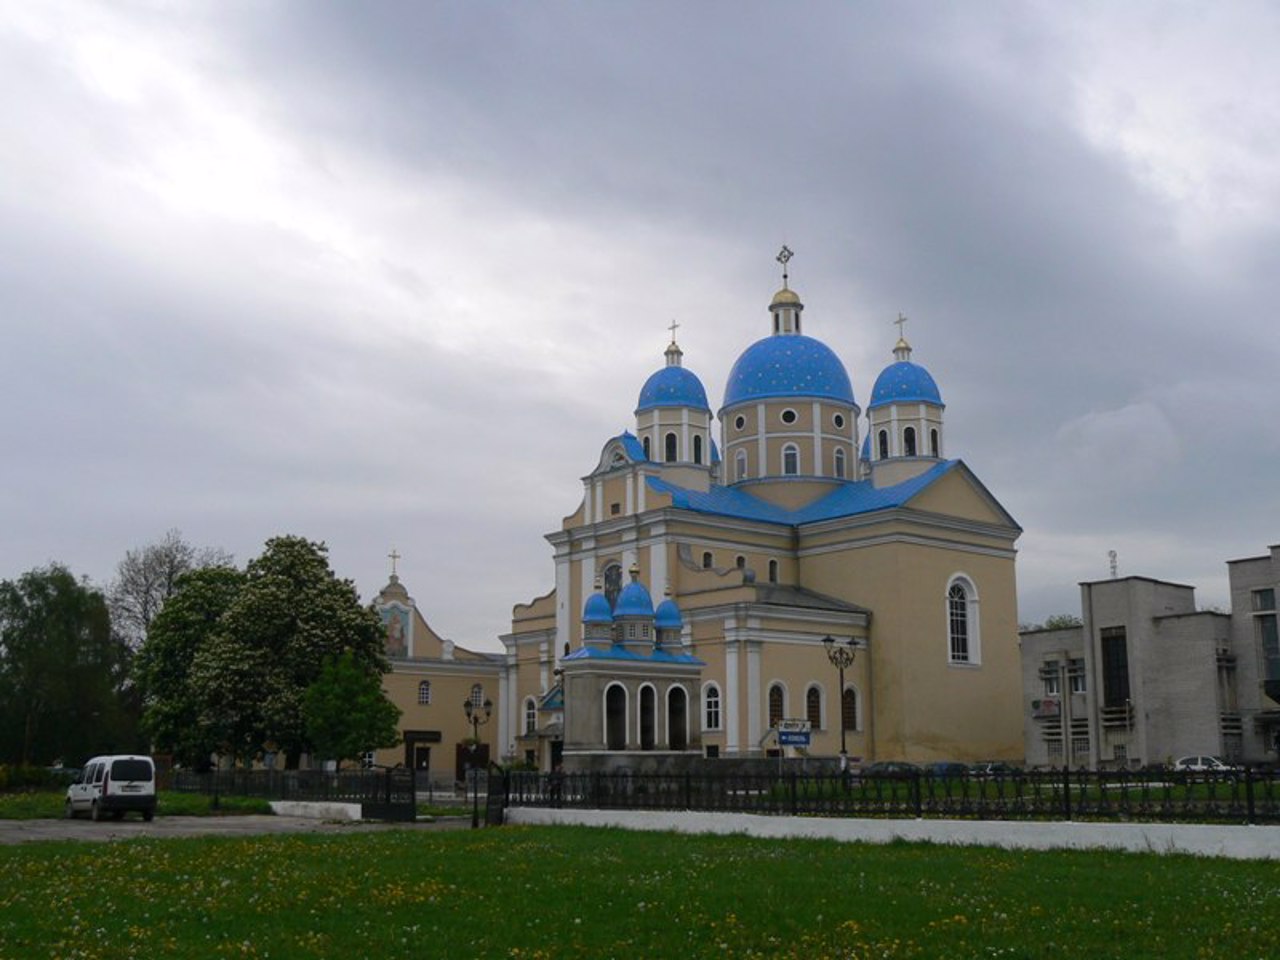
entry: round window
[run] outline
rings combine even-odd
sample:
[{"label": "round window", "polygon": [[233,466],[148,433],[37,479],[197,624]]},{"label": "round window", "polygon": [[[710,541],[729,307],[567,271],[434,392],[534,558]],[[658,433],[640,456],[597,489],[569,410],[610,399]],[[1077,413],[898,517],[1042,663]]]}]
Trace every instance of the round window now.
[{"label": "round window", "polygon": [[843,415],[837,412],[833,417],[833,424],[838,429],[843,429],[845,425],[845,419]]},{"label": "round window", "polygon": [[734,425],[737,430],[742,430],[745,426],[746,421],[744,416],[739,415],[735,418]]},{"label": "round window", "polygon": [[796,422],[797,416],[796,412],[791,409],[786,409],[781,414],[781,419],[784,424],[792,424]]}]

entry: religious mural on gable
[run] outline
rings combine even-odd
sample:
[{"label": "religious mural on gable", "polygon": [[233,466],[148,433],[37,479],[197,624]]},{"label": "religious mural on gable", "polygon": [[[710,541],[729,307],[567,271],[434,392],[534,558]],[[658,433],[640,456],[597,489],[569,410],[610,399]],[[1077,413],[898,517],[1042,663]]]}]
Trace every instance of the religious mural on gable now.
[{"label": "religious mural on gable", "polygon": [[395,658],[409,656],[408,646],[410,621],[408,609],[397,606],[386,606],[380,611],[385,627],[385,648],[387,656]]}]

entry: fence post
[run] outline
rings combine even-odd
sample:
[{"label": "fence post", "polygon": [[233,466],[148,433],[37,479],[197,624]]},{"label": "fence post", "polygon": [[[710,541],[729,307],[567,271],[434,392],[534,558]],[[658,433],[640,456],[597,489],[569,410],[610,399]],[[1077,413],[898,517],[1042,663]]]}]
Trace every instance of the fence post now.
[{"label": "fence post", "polygon": [[1250,824],[1257,824],[1255,808],[1254,785],[1250,766],[1245,766],[1244,771],[1246,798],[1246,822]]},{"label": "fence post", "polygon": [[692,809],[692,781],[690,771],[686,770],[684,774],[684,808],[688,810]]},{"label": "fence post", "polygon": [[919,772],[912,773],[912,785],[914,812],[917,819],[922,818],[921,781],[921,776]]},{"label": "fence post", "polygon": [[797,775],[794,769],[789,772],[790,811],[792,816],[796,816],[798,812],[797,805]]},{"label": "fence post", "polygon": [[1068,765],[1064,765],[1063,770],[1063,810],[1064,820],[1071,821],[1071,809],[1070,792],[1071,788],[1070,773],[1070,769]]}]

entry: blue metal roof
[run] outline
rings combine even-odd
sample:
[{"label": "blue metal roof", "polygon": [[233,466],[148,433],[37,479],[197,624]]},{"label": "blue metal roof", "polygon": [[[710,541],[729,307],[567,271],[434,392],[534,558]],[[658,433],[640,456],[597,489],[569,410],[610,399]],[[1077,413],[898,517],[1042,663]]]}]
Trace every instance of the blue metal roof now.
[{"label": "blue metal roof", "polygon": [[649,488],[672,496],[673,506],[698,512],[778,524],[795,525],[857,515],[900,506],[958,465],[960,460],[942,461],[923,474],[893,486],[877,488],[868,480],[845,483],[827,495],[800,509],[790,510],[762,500],[740,487],[713,487],[706,492],[688,490],[657,478],[648,478]]},{"label": "blue metal roof", "polygon": [[706,392],[699,378],[684,367],[672,365],[658,370],[647,379],[640,393],[636,413],[659,407],[692,407],[710,412]]},{"label": "blue metal roof", "polygon": [[613,620],[612,610],[606,597],[601,592],[592,594],[585,603],[582,622],[586,624],[600,623],[611,624]]},{"label": "blue metal roof", "polygon": [[654,617],[654,608],[649,590],[638,580],[634,580],[624,587],[618,597],[614,610],[614,617],[635,616]]},{"label": "blue metal roof", "polygon": [[843,364],[831,349],[816,339],[798,334],[781,334],[767,337],[749,346],[737,360],[729,375],[723,406],[727,407],[744,401],[791,396],[832,399],[851,404],[855,403],[851,382]]},{"label": "blue metal roof", "polygon": [[634,461],[643,462],[647,460],[642,443],[638,440],[636,436],[628,431],[625,431],[613,439],[621,442],[628,456]]},{"label": "blue metal roof", "polygon": [[874,384],[869,409],[873,409],[896,402],[925,402],[943,406],[936,382],[924,367],[907,360],[901,360],[890,365],[883,370]]},{"label": "blue metal roof", "polygon": [[681,611],[673,599],[667,598],[659,604],[655,613],[655,627],[659,629],[681,629],[683,624]]},{"label": "blue metal roof", "polygon": [[672,654],[662,649],[644,653],[615,645],[608,648],[582,647],[563,658],[564,661],[593,660],[605,660],[639,662],[681,664],[700,666],[706,665],[703,661],[689,654]]}]

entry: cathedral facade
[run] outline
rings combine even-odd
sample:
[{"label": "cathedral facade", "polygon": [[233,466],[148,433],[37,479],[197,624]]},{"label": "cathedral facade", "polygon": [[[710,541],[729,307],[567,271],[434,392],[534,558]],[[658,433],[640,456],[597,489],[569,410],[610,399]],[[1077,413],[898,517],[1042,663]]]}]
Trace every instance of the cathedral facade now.
[{"label": "cathedral facade", "polygon": [[[752,757],[796,752],[779,730],[808,729],[807,755],[836,757],[843,747],[850,761],[1022,759],[1022,737],[1014,546],[1021,529],[961,459],[950,458],[941,390],[901,334],[863,409],[844,364],[827,345],[803,332],[804,305],[783,274],[783,286],[768,305],[766,336],[747,346],[733,366],[717,411],[673,338],[662,365],[639,389],[634,430],[608,439],[583,483],[580,503],[548,539],[554,551],[554,586],[546,595],[515,607],[501,674],[498,742],[507,754],[548,769],[654,756]],[[853,657],[842,671],[828,654],[832,647]]]}]

